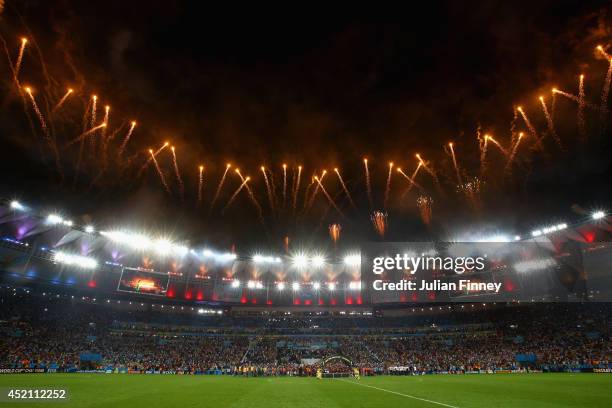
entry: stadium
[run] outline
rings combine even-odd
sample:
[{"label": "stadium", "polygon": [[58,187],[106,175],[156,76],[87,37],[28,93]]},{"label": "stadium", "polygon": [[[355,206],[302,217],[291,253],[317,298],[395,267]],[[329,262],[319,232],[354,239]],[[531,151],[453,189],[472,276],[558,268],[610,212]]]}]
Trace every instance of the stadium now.
[{"label": "stadium", "polygon": [[0,406],[139,407],[242,406],[253,407],[608,407],[612,398],[612,166],[609,94],[612,81],[612,34],[609,5],[599,1],[556,3],[544,0],[525,7],[504,2],[466,5],[450,1],[422,4],[414,16],[386,9],[380,22],[370,11],[352,16],[313,9],[276,18],[277,10],[206,11],[188,2],[90,2],[0,1],[0,142]]}]

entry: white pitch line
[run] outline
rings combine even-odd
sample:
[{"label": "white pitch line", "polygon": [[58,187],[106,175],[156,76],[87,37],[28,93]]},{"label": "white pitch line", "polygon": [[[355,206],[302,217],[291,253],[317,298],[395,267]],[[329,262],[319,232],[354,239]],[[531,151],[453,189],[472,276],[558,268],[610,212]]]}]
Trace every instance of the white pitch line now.
[{"label": "white pitch line", "polygon": [[375,389],[380,391],[387,392],[393,394],[422,401],[446,407],[453,408],[459,408],[459,407],[427,399],[418,397],[411,395],[405,394],[398,392],[381,388],[352,381],[340,379],[337,380],[361,386]]}]

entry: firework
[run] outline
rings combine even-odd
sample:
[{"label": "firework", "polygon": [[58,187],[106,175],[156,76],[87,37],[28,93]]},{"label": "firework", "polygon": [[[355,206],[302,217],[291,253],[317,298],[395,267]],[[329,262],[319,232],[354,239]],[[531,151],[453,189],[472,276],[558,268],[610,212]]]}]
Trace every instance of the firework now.
[{"label": "firework", "polygon": [[180,172],[178,164],[177,157],[174,146],[171,146],[171,149],[173,161],[173,165],[178,184],[179,184],[179,189],[181,197],[181,200],[184,201],[184,185]]},{"label": "firework", "polygon": [[298,169],[297,178],[293,194],[293,202],[292,206],[293,208],[293,212],[294,214],[296,210],[297,200],[299,189],[301,178],[302,166],[300,165],[299,164]]},{"label": "firework", "polygon": [[[148,156],[148,158],[139,170],[136,177],[139,178],[147,168],[150,163],[152,162],[152,158]],[[159,149],[154,152],[152,156],[154,158],[170,144],[166,141]]]},{"label": "firework", "polygon": [[458,191],[463,194],[464,194],[474,209],[478,210],[480,206],[480,196],[482,184],[479,178],[475,177],[458,186]]},{"label": "firework", "polygon": [[67,91],[58,102],[54,107],[52,110],[52,112],[54,112],[60,108],[71,94],[73,93],[73,89],[71,88],[70,87]]},{"label": "firework", "polygon": [[132,121],[130,125],[130,127],[119,148],[118,152],[118,156],[121,156],[137,124],[137,122],[136,121]]},{"label": "firework", "polygon": [[150,156],[153,163],[160,178],[161,182],[165,189],[168,194],[171,194],[171,191],[166,181],[164,174],[161,169],[156,159],[155,154],[152,149],[149,149]]},{"label": "firework", "polygon": [[282,165],[283,171],[283,186],[282,195],[283,197],[282,206],[284,210],[286,203],[286,197],[287,179],[286,164],[284,164]]},{"label": "firework", "polygon": [[598,45],[596,48],[596,50],[600,52],[603,56],[603,57],[607,59],[611,59],[611,56],[608,54],[607,53],[601,45]]},{"label": "firework", "polygon": [[329,226],[329,233],[330,237],[334,244],[335,245],[336,245],[340,238],[341,229],[341,225],[339,224],[332,224],[330,225]]},{"label": "firework", "polygon": [[504,155],[504,156],[508,157],[509,154],[507,150],[495,139],[491,136],[484,136],[489,138],[487,139],[492,142],[495,146],[499,148],[499,149]]},{"label": "firework", "polygon": [[264,166],[261,166],[260,168],[264,176],[264,179],[266,187],[269,204],[272,211],[274,211],[274,202],[272,192],[266,170]]},{"label": "firework", "polygon": [[429,167],[428,162],[422,159],[419,153],[416,153],[415,156],[425,171],[431,175],[431,176],[434,180],[435,184],[439,187],[439,181],[437,175],[433,169],[433,168]]},{"label": "firework", "polygon": [[47,125],[43,115],[38,106],[34,97],[34,96],[30,87],[24,87],[24,89],[28,95],[30,99],[33,108],[39,120],[41,128],[46,138],[50,136],[49,135]]},{"label": "firework", "polygon": [[538,148],[542,149],[543,147],[541,143],[541,140],[538,135],[535,129],[524,110],[523,110],[521,106],[519,106],[515,109],[519,112],[523,119],[525,124],[526,125]]},{"label": "firework", "polygon": [[334,168],[334,172],[336,173],[341,184],[343,190],[349,201],[351,205],[354,209],[358,209],[357,208],[343,179],[338,169],[339,168]]},{"label": "firework", "polygon": [[600,121],[601,133],[604,134],[606,130],[607,125],[606,125],[608,110],[608,97],[610,89],[610,85],[612,80],[612,58],[609,58],[609,64],[601,94],[600,115]]},{"label": "firework", "polygon": [[422,195],[418,197],[417,201],[417,205],[419,209],[420,215],[422,220],[425,225],[430,225],[432,218],[432,209],[433,199],[429,196]]},{"label": "firework", "polygon": [[334,200],[328,193],[324,187],[321,181],[317,176],[315,176],[315,180],[318,184],[321,190],[329,202],[332,207],[344,218],[344,214],[336,204]]},{"label": "firework", "polygon": [[560,148],[562,148],[562,145],[560,140],[556,132],[554,125],[553,119],[550,113],[549,112],[543,96],[539,96],[539,100],[542,106],[543,111],[545,115],[547,122],[548,129],[551,135]]},{"label": "firework", "polygon": [[[90,117],[90,128],[94,128],[95,126],[97,110],[97,97],[98,96],[94,95],[92,97],[92,101]],[[96,147],[96,138],[90,138],[90,145],[91,153],[92,157],[93,157]]]},{"label": "firework", "polygon": [[487,169],[487,148],[489,144],[489,135],[484,135],[483,139],[480,136],[480,131],[478,137],[478,146],[480,149],[480,177],[483,177],[485,172]]},{"label": "firework", "polygon": [[[250,179],[247,175],[246,179],[245,177],[242,182],[232,195],[230,199],[221,212],[223,214],[231,205],[233,203],[240,192],[247,184]],[[226,168],[229,169],[229,167]]]},{"label": "firework", "polygon": [[[252,190],[249,186],[250,185],[246,184],[245,187],[251,200],[256,208],[257,209],[259,218],[263,225],[264,222],[262,209]],[[243,183],[246,179],[241,174],[239,169],[237,167],[235,170],[236,173],[240,178]]]},{"label": "firework", "polygon": [[370,207],[371,208],[373,207],[372,192],[370,179],[370,175],[368,165],[368,159],[364,157],[363,161],[364,163],[365,173],[366,189]]},{"label": "firework", "polygon": [[14,68],[14,75],[15,81],[18,81],[18,77],[22,62],[25,49],[28,39],[24,37],[21,40],[21,44],[18,53],[17,59]]},{"label": "firework", "polygon": [[584,111],[585,105],[584,77],[584,75],[579,75],[579,89],[578,104],[577,119],[578,127],[580,138],[584,141],[587,137],[585,125]]},{"label": "firework", "polygon": [[204,166],[200,165],[198,169],[199,171],[198,181],[197,198],[196,207],[200,207],[202,200],[203,179],[203,174]]},{"label": "firework", "polygon": [[395,163],[391,162],[389,164],[388,176],[387,178],[385,192],[384,197],[383,206],[385,210],[387,209],[387,205],[390,192],[392,172],[394,164]]},{"label": "firework", "polygon": [[106,104],[105,108],[105,112],[103,122],[106,126],[101,129],[102,145],[102,155],[103,167],[106,167],[107,161],[107,151],[108,143],[107,132],[109,121],[110,110],[110,106]]},{"label": "firework", "polygon": [[520,132],[517,139],[513,146],[505,166],[504,173],[507,174],[510,170],[518,149],[519,144],[524,135],[522,132]]},{"label": "firework", "polygon": [[374,228],[377,234],[382,238],[385,236],[387,228],[387,213],[380,211],[374,211],[371,216],[371,220]]},{"label": "firework", "polygon": [[451,142],[448,143],[451,154],[453,164],[457,179],[457,183],[458,185],[462,184],[462,180],[459,168],[457,162],[454,150],[454,144]]},{"label": "firework", "polygon": [[411,177],[407,175],[403,172],[402,168],[398,167],[397,172],[399,173],[410,183],[408,188],[406,192],[402,195],[402,197],[409,192],[412,188],[414,186],[422,190],[424,188],[415,182],[414,178],[418,173],[419,169],[420,169],[422,165],[419,161],[416,168]]},{"label": "firework", "polygon": [[59,153],[55,139],[51,137],[50,133],[43,115],[38,106],[35,99],[31,88],[25,87],[24,89],[28,95],[32,104],[32,106],[39,120],[41,128],[43,132],[44,138],[53,152],[54,156],[55,164],[59,175],[63,178],[63,172],[61,167],[61,163]]},{"label": "firework", "polygon": [[313,177],[312,183],[314,184],[316,182],[315,188],[310,198],[310,200],[308,204],[307,209],[310,209],[314,203],[315,200],[318,192],[322,186],[322,182],[327,172],[326,170],[323,170],[320,179],[318,178],[316,174]]},{"label": "firework", "polygon": [[214,196],[209,209],[209,214],[211,213],[215,204],[219,197],[219,195],[225,180],[228,172],[231,167],[231,163],[228,163],[218,185]]},{"label": "firework", "polygon": [[95,126],[92,128],[82,133],[78,136],[66,144],[65,147],[68,147],[74,144],[87,138],[87,136],[88,136],[102,128],[106,127],[106,123],[102,123],[99,125]]}]

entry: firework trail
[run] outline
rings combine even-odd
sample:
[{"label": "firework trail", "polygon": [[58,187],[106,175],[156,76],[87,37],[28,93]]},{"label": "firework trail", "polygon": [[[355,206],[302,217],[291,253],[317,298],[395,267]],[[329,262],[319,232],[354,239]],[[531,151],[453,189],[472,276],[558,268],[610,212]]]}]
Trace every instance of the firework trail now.
[{"label": "firework trail", "polygon": [[[246,184],[245,187],[251,200],[256,208],[258,212],[259,219],[265,227],[265,223],[263,217],[263,212],[261,207],[252,190],[249,186],[250,185]],[[243,182],[246,180],[241,174],[239,169],[237,168],[236,167],[235,171]]]},{"label": "firework trail", "polygon": [[54,107],[52,110],[52,113],[58,110],[64,103],[73,92],[73,89],[71,88],[70,87],[67,91]]},{"label": "firework trail", "polygon": [[480,175],[482,178],[486,170],[486,158],[488,143],[488,135],[485,134],[484,137],[481,137],[480,129],[478,129],[477,133],[477,137],[479,145],[480,155]]},{"label": "firework trail", "polygon": [[197,194],[197,198],[196,207],[200,207],[202,200],[203,179],[203,174],[204,166],[200,164],[199,169],[198,185]]},{"label": "firework trail", "polygon": [[371,208],[373,207],[372,192],[370,179],[370,175],[368,165],[368,159],[364,158],[363,162],[364,162],[365,173],[366,189],[370,207]]},{"label": "firework trail", "polygon": [[413,186],[415,186],[423,191],[423,187],[416,183],[414,179],[422,165],[419,161],[414,172],[413,173],[412,177],[406,175],[400,167],[397,168],[397,172],[399,173],[410,183],[408,188],[407,191],[402,194],[402,198],[411,190]]},{"label": "firework trail", "polygon": [[48,128],[41,111],[40,110],[36,102],[31,89],[32,88],[26,87],[24,89],[28,95],[30,99],[33,109],[35,112],[39,120],[41,128],[46,138],[50,137],[49,136]]},{"label": "firework trail", "polygon": [[307,210],[309,210],[313,205],[316,198],[318,192],[322,186],[322,182],[326,174],[326,170],[323,170],[320,179],[315,174],[313,177],[313,183],[316,182],[315,188],[310,198],[310,202],[309,202]]},{"label": "firework trail", "polygon": [[18,81],[18,77],[21,66],[26,45],[28,41],[29,40],[25,37],[21,39],[21,43],[18,54],[17,59],[14,66],[14,75],[15,81],[19,82]]},{"label": "firework trail", "polygon": [[377,234],[382,238],[384,238],[387,228],[387,213],[380,211],[374,211],[371,216],[371,220],[374,228]]},{"label": "firework trail", "polygon": [[324,187],[321,182],[322,180],[322,177],[320,181],[316,175],[315,179],[319,186],[321,190],[329,202],[338,213],[344,218],[344,214],[336,204],[334,200],[328,193]]},{"label": "firework trail", "polygon": [[105,112],[103,122],[106,126],[103,127],[101,131],[101,144],[103,167],[106,167],[107,163],[107,152],[108,144],[107,131],[109,122],[110,106],[106,104],[105,108]]},{"label": "firework trail", "polygon": [[282,165],[283,171],[283,183],[282,198],[283,196],[282,205],[282,206],[284,210],[286,203],[286,195],[287,183],[287,179],[286,164],[284,164]]},{"label": "firework trail", "polygon": [[98,130],[106,127],[106,123],[102,123],[99,125],[95,126],[92,128],[82,133],[78,136],[66,144],[65,147],[66,148],[76,143],[85,139],[90,135]]},{"label": "firework trail", "polygon": [[57,171],[61,178],[63,179],[63,174],[59,152],[57,145],[54,139],[49,132],[46,122],[43,115],[38,106],[35,99],[31,88],[25,87],[24,89],[28,95],[32,104],[33,109],[38,117],[43,134],[45,140],[51,149],[54,155],[54,159]]},{"label": "firework trail", "polygon": [[[97,97],[98,96],[94,95],[92,97],[92,101],[90,119],[90,128],[94,128],[95,126],[97,111]],[[90,149],[92,157],[95,153],[97,141],[96,138],[90,138]]]},{"label": "firework trail", "polygon": [[264,166],[261,166],[261,170],[264,176],[264,179],[266,187],[269,204],[272,211],[274,211],[275,207],[274,206],[274,202],[272,192],[267,174],[267,173]]},{"label": "firework trail", "polygon": [[417,205],[419,209],[420,215],[422,220],[425,225],[430,225],[432,218],[432,209],[433,199],[429,196],[424,195],[417,198]]},{"label": "firework trail", "polygon": [[292,206],[293,212],[295,215],[296,210],[298,194],[300,185],[301,177],[302,167],[301,164],[298,168],[297,178],[293,194],[293,201]]},{"label": "firework trail", "polygon": [[329,233],[330,237],[334,244],[335,247],[340,238],[341,229],[342,229],[340,224],[332,224],[330,225],[329,226]]},{"label": "firework trail", "polygon": [[427,171],[434,180],[435,183],[438,188],[440,188],[440,185],[439,180],[436,173],[433,169],[429,167],[426,161],[422,159],[419,153],[418,152],[415,156],[424,169]]},{"label": "firework trail", "polygon": [[209,216],[212,211],[217,200],[218,200],[219,196],[221,190],[225,180],[228,172],[231,166],[232,165],[228,163],[224,172],[221,178],[210,206],[209,211]]},{"label": "firework trail", "polygon": [[385,191],[384,196],[383,206],[385,210],[387,209],[387,205],[390,192],[391,185],[391,181],[393,166],[394,166],[393,162],[390,162],[389,165],[388,177],[387,178]]},{"label": "firework trail", "polygon": [[[581,103],[580,98],[580,97],[570,93],[554,88],[552,89],[553,94],[558,94],[563,96],[579,104]],[[595,110],[599,110],[599,107],[585,100],[582,101],[585,107]]]},{"label": "firework trail", "polygon": [[132,134],[137,124],[137,122],[136,121],[132,121],[129,129],[126,135],[119,148],[118,152],[118,156],[121,156],[126,146],[129,141]]},{"label": "firework trail", "polygon": [[[497,146],[500,151],[504,154],[504,156],[508,157],[509,154],[507,150],[495,139],[491,136],[488,136],[488,140],[492,142],[495,146]],[[487,137],[486,135],[485,137]]]},{"label": "firework trail", "polygon": [[237,189],[235,191],[228,202],[222,210],[221,213],[224,214],[225,212],[235,200],[239,193],[244,187],[250,179],[248,176],[247,176]]},{"label": "firework trail", "polygon": [[[152,161],[152,157],[149,157],[138,171],[136,178],[140,178],[140,177],[144,172]],[[153,157],[155,157],[169,145],[169,142],[166,141],[160,148],[153,153]]]},{"label": "firework trail", "polygon": [[601,94],[600,115],[600,123],[601,133],[605,134],[606,129],[607,125],[608,103],[608,97],[610,89],[610,85],[612,80],[612,58],[609,58],[609,66],[606,74],[604,83]]},{"label": "firework trail", "polygon": [[524,111],[521,106],[519,106],[516,108],[522,117],[526,126],[533,137],[537,147],[540,149],[543,149],[543,147],[540,139],[534,127],[528,117]]},{"label": "firework trail", "polygon": [[612,57],[608,54],[607,53],[601,45],[599,45],[595,48],[603,55],[604,58],[609,59]]},{"label": "firework trail", "polygon": [[171,150],[172,154],[174,171],[175,171],[175,175],[179,184],[179,188],[181,197],[181,201],[184,202],[184,185],[180,172],[177,160],[177,158],[174,146],[171,146]]},{"label": "firework trail", "polygon": [[540,96],[539,99],[544,113],[547,121],[548,129],[551,135],[560,148],[563,149],[561,142],[561,141],[555,130],[554,125],[553,119],[550,113],[549,112],[543,96]]},{"label": "firework trail", "polygon": [[350,203],[352,207],[356,210],[357,208],[353,200],[345,183],[338,169],[339,168],[334,168],[335,173],[336,173],[341,184],[342,188]]},{"label": "firework trail", "polygon": [[584,114],[585,102],[584,79],[584,75],[580,75],[579,80],[579,96],[577,117],[578,127],[580,137],[583,141],[587,138]]},{"label": "firework trail", "polygon": [[314,177],[316,175],[313,175],[311,179],[311,182],[307,187],[304,194],[304,199],[303,212],[306,212],[307,210],[308,205],[310,197],[309,192],[310,194],[311,187],[315,184]]},{"label": "firework trail", "polygon": [[161,169],[155,157],[155,154],[152,149],[148,149],[152,160],[162,183],[167,193],[171,195],[171,191],[166,181],[164,174]]},{"label": "firework trail", "polygon": [[448,143],[451,154],[453,164],[455,172],[456,172],[457,182],[458,185],[462,184],[462,180],[459,168],[457,162],[454,150],[454,144],[451,142]]},{"label": "firework trail", "polygon": [[508,174],[510,170],[518,149],[519,144],[521,140],[524,136],[525,135],[521,132],[516,140],[506,163],[504,171],[505,174]]}]

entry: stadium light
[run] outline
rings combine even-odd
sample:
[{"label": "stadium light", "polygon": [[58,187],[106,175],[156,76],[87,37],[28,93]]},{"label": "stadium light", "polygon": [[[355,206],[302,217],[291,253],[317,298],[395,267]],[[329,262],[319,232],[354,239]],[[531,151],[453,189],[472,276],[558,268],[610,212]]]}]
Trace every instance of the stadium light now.
[{"label": "stadium light", "polygon": [[593,220],[598,220],[603,219],[606,215],[604,211],[594,211],[591,216]]},{"label": "stadium light", "polygon": [[24,211],[27,208],[18,201],[16,200],[12,200],[10,204],[10,208],[14,210]]},{"label": "stadium light", "polygon": [[319,282],[315,282],[313,283],[313,287],[315,290],[319,290],[321,285],[320,284]]},{"label": "stadium light", "polygon": [[519,235],[515,235],[514,240],[517,241],[521,240],[521,236]]},{"label": "stadium light", "polygon": [[261,254],[255,254],[252,259],[254,263],[279,263],[281,262],[281,258],[277,257],[260,255]]},{"label": "stadium light", "polygon": [[354,290],[360,290],[361,288],[361,282],[359,281],[353,281],[349,283],[349,289]]},{"label": "stadium light", "polygon": [[247,287],[251,289],[255,288],[256,284],[256,282],[249,280],[247,283]]},{"label": "stadium light", "polygon": [[233,280],[231,284],[232,289],[233,288],[237,288],[240,287],[240,283],[241,284],[239,280]]},{"label": "stadium light", "polygon": [[325,258],[321,255],[317,255],[313,257],[312,256],[311,262],[313,266],[318,268],[322,267],[325,263]]},{"label": "stadium light", "polygon": [[348,266],[360,266],[361,262],[361,258],[360,254],[351,254],[344,257],[344,264]]},{"label": "stadium light", "polygon": [[292,288],[294,291],[298,291],[300,288],[300,283],[298,282],[293,282],[292,284]]},{"label": "stadium light", "polygon": [[95,232],[95,228],[91,225],[87,225],[84,229],[86,233],[87,233],[91,234]]},{"label": "stadium light", "polygon": [[307,256],[303,254],[296,254],[292,259],[292,264],[297,268],[303,268],[307,266],[308,260]]},{"label": "stadium light", "polygon": [[94,269],[99,265],[95,259],[89,257],[67,253],[59,251],[54,254],[53,260],[55,262],[86,269]]},{"label": "stadium light", "polygon": [[328,284],[328,288],[330,291],[334,291],[336,289],[336,285],[335,282],[329,282]]},{"label": "stadium light", "polygon": [[49,214],[47,217],[46,222],[52,225],[54,225],[59,224],[64,222],[63,218],[60,216],[56,214]]},{"label": "stadium light", "polygon": [[278,282],[277,285],[276,284],[278,290],[281,291],[285,289],[285,283],[283,282]]}]

